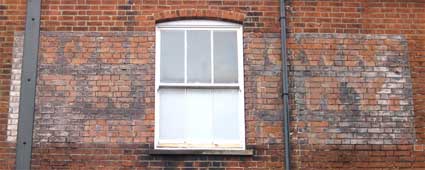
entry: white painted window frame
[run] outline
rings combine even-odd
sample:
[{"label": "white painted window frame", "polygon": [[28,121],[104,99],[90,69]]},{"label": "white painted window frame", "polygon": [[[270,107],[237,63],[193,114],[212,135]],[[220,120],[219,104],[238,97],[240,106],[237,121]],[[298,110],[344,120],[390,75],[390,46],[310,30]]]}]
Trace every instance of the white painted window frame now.
[{"label": "white painted window frame", "polygon": [[[156,24],[156,35],[155,58],[155,128],[154,147],[155,149],[174,150],[245,150],[245,132],[244,83],[243,60],[243,29],[242,25],[223,21],[201,20],[183,20],[179,21],[174,21]],[[237,141],[220,141],[216,140],[208,146],[204,144],[198,145],[185,143],[185,141],[175,140],[159,140],[160,114],[160,99],[159,90],[162,88],[195,88],[218,89],[222,88],[237,89],[239,90],[238,108],[239,128],[240,128],[239,133],[240,139]],[[214,30],[229,30],[237,32],[238,70],[238,83],[227,83],[213,84],[213,82],[209,83],[187,83],[187,53],[185,48],[185,83],[160,83],[160,50],[161,30],[210,30],[212,35]],[[211,50],[212,59],[211,66],[211,82],[214,78],[213,48]],[[186,43],[186,31],[185,33],[185,45]],[[210,41],[213,42],[213,35]],[[210,46],[214,46],[212,42]]]}]

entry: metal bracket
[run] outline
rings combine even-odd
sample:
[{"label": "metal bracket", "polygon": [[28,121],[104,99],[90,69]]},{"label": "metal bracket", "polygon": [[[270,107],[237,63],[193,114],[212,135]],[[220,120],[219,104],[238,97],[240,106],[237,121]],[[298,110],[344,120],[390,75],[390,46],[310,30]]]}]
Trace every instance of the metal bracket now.
[{"label": "metal bracket", "polygon": [[27,9],[24,38],[24,48],[22,64],[21,85],[20,94],[19,111],[18,128],[16,150],[16,169],[23,170],[31,169],[31,165],[32,145],[34,114],[35,98],[37,75],[38,51],[39,47],[40,27],[41,0],[27,0]]}]

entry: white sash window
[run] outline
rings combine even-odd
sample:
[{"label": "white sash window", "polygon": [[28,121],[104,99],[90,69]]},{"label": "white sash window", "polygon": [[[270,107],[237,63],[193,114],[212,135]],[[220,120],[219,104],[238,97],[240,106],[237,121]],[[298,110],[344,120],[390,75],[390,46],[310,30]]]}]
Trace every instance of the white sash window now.
[{"label": "white sash window", "polygon": [[155,100],[155,149],[224,149],[241,150],[245,149],[244,104],[243,69],[242,25],[218,21],[196,20],[185,20],[157,24],[156,31],[156,80],[155,87],[156,93]]}]

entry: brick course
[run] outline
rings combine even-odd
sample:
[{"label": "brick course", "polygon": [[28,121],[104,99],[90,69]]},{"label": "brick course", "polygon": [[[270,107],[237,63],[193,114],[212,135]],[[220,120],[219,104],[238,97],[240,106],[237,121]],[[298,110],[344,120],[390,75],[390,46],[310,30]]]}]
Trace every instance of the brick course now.
[{"label": "brick course", "polygon": [[[36,103],[36,114],[32,163],[33,169],[266,169],[283,169],[283,152],[281,82],[279,0],[133,0],[61,0],[45,0],[42,6],[42,21]],[[424,91],[425,21],[425,2],[421,0],[385,0],[375,1],[355,0],[351,1],[335,0],[291,0],[287,5],[289,35],[288,40],[290,67],[290,98],[293,168],[301,169],[425,169],[425,124]],[[246,140],[247,148],[255,150],[254,156],[152,156],[147,154],[153,147],[154,109],[154,71],[155,23],[177,19],[217,19],[241,23],[244,27],[244,53]],[[0,71],[0,169],[13,169],[14,164],[16,117],[19,59],[22,55],[22,35],[26,1],[0,1],[0,29]]]}]

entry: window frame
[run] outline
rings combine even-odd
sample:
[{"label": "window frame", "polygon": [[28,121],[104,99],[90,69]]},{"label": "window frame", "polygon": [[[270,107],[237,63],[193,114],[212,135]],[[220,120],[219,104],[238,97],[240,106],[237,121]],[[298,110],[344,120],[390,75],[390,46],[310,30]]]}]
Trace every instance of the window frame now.
[{"label": "window frame", "polygon": [[[155,110],[154,147],[156,149],[171,150],[245,150],[245,113],[244,90],[243,53],[243,27],[239,24],[229,22],[209,20],[182,20],[178,21],[171,21],[157,24],[155,30],[156,31],[155,36],[156,43],[155,44]],[[239,90],[238,103],[238,111],[239,133],[240,138],[237,143],[222,141],[219,143],[212,143],[209,145],[194,145],[185,143],[180,140],[160,140],[159,136],[160,120],[160,99],[159,90],[162,88],[175,88],[212,89],[210,90],[219,89],[235,89]],[[184,75],[185,73],[184,83],[160,83],[160,61],[161,30],[185,30],[185,38]],[[187,83],[187,30],[206,30],[211,31],[211,83]],[[237,51],[237,59],[238,83],[214,83],[214,64],[213,31],[236,31]],[[163,141],[169,143],[160,145]],[[218,140],[213,140],[212,142],[220,141]]]}]

